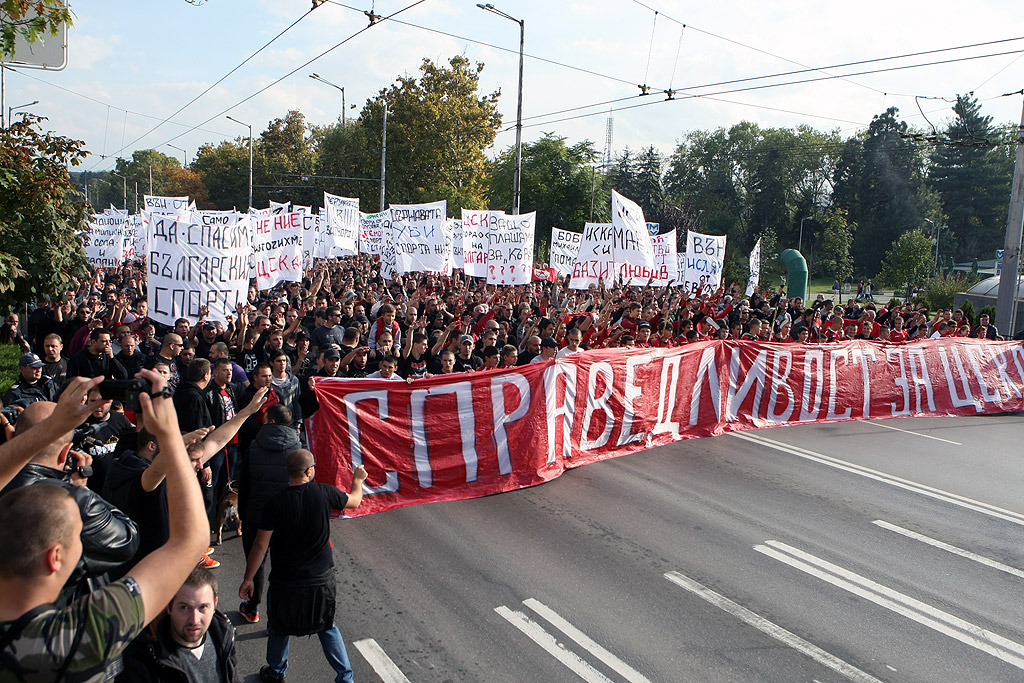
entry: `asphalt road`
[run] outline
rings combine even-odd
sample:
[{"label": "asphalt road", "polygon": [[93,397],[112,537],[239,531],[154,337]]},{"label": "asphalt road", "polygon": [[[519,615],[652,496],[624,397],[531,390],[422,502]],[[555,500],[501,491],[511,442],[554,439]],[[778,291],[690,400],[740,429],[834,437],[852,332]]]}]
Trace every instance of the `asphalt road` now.
[{"label": "asphalt road", "polygon": [[[684,442],[580,468],[542,486],[476,500],[416,506],[335,524],[333,532],[339,595],[338,619],[358,681],[652,681],[737,682],[748,681],[1024,681],[1024,432],[1019,415],[854,422],[781,428]],[[240,666],[251,682],[264,662],[264,625],[240,622],[235,594],[243,571],[240,540],[231,537],[218,551],[222,606],[238,625]],[[331,681],[332,674],[314,638],[292,639],[289,681]]]}]

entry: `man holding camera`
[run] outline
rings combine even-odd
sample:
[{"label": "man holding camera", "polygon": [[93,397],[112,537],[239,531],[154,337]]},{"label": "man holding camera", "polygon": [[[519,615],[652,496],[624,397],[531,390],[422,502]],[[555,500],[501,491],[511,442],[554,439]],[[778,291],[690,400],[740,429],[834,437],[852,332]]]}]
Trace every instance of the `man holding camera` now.
[{"label": "man holding camera", "polygon": [[[100,681],[109,678],[123,651],[144,626],[160,614],[187,577],[207,543],[205,512],[194,474],[179,431],[173,405],[163,392],[165,380],[152,371],[141,371],[155,392],[139,396],[146,425],[159,439],[165,458],[170,533],[168,542],[135,565],[125,577],[61,607],[54,604],[83,554],[84,523],[79,506],[66,487],[43,483],[24,486],[0,498],[0,655],[5,677],[13,681],[46,680]],[[10,442],[0,446],[0,483],[6,483],[14,466],[28,461],[31,452],[50,450],[54,438],[61,440],[97,406],[85,401],[86,392],[100,381],[74,380],[55,407],[52,403],[37,428],[26,428]]]}]

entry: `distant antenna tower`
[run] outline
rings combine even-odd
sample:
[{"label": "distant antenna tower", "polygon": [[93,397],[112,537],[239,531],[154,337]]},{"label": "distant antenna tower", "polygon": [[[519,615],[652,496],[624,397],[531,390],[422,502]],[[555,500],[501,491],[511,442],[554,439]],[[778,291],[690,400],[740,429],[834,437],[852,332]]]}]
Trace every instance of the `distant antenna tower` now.
[{"label": "distant antenna tower", "polygon": [[613,123],[613,117],[610,109],[606,124],[606,137],[603,164],[606,165],[610,164],[612,160]]}]

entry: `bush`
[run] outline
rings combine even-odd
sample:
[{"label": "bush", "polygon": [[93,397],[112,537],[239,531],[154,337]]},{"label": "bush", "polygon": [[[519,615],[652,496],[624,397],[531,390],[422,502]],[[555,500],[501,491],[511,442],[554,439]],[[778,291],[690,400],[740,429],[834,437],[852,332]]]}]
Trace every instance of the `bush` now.
[{"label": "bush", "polygon": [[977,278],[971,278],[965,274],[956,273],[943,277],[933,277],[927,280],[924,290],[931,310],[940,309],[952,309],[955,294],[966,291],[977,282]]},{"label": "bush", "polygon": [[978,313],[979,317],[982,315],[988,315],[990,322],[994,322],[996,318],[996,307],[993,305],[988,305],[980,309]]},{"label": "bush", "polygon": [[17,381],[20,376],[19,360],[22,353],[20,346],[15,344],[0,345],[0,398]]}]

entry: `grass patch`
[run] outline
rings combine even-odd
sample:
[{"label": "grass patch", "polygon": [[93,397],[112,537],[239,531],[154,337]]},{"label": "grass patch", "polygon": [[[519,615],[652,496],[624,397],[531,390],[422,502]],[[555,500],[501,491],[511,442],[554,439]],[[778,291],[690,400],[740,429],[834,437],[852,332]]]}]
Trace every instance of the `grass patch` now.
[{"label": "grass patch", "polygon": [[15,344],[0,345],[0,397],[17,381],[20,376],[19,360],[22,354],[20,346]]}]

